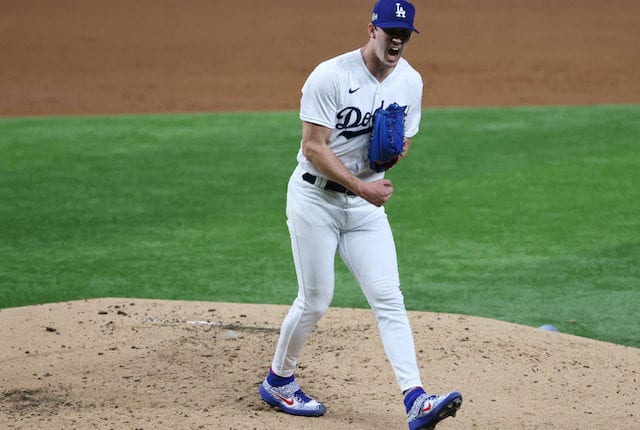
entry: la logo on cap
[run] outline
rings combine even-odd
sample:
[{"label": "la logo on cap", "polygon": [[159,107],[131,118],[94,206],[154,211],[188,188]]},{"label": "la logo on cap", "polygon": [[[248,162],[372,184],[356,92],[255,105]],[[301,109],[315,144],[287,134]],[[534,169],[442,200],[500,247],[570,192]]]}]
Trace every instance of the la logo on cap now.
[{"label": "la logo on cap", "polygon": [[378,0],[373,8],[371,22],[376,26],[383,29],[390,28],[403,28],[418,32],[413,25],[415,13],[415,8],[411,2],[407,0]]}]

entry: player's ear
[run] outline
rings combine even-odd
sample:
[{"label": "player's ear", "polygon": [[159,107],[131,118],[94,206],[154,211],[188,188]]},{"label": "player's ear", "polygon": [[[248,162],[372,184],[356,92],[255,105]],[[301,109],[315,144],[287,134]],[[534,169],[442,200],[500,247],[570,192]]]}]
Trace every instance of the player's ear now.
[{"label": "player's ear", "polygon": [[375,33],[376,27],[373,23],[369,23],[368,26],[369,37],[371,38],[375,38]]}]

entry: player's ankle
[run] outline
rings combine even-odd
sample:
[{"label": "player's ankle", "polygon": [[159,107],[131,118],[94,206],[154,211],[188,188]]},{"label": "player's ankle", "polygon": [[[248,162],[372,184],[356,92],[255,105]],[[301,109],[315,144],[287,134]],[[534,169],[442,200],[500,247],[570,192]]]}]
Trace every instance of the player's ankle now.
[{"label": "player's ankle", "polygon": [[421,387],[415,387],[413,388],[405,391],[404,394],[404,404],[407,411],[408,412],[411,408],[415,400],[421,395],[425,393],[424,389]]},{"label": "player's ankle", "polygon": [[275,373],[274,373],[272,369],[271,368],[267,377],[267,382],[272,386],[277,387],[285,385],[293,381],[294,380],[294,376],[292,375],[288,377],[284,377],[280,376]]}]

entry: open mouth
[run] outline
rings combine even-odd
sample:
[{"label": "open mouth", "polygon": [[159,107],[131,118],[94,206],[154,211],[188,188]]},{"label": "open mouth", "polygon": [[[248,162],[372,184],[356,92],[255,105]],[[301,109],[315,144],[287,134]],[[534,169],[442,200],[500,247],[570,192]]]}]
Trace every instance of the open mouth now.
[{"label": "open mouth", "polygon": [[396,56],[400,54],[400,48],[398,47],[393,47],[389,48],[388,52],[390,56]]}]

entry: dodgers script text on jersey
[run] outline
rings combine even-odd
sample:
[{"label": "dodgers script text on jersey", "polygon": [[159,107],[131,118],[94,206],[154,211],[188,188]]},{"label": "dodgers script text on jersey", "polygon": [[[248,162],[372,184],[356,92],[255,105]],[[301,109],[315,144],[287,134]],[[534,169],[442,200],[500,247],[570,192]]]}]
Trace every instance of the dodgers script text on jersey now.
[{"label": "dodgers script text on jersey", "polygon": [[[302,88],[300,120],[322,125],[334,130],[329,146],[353,173],[362,178],[372,179],[382,177],[384,173],[376,173],[370,169],[365,155],[368,147],[373,115],[376,109],[395,103],[401,106],[406,106],[405,137],[411,137],[418,133],[421,116],[421,101],[423,84],[421,76],[406,60],[402,59],[391,74],[381,83],[370,72],[365,65],[360,50],[355,50],[321,63],[310,75]],[[308,161],[299,150],[297,159],[311,174],[320,175]]]}]

